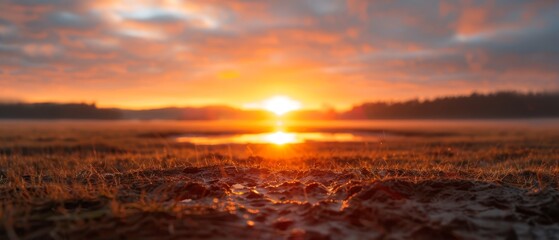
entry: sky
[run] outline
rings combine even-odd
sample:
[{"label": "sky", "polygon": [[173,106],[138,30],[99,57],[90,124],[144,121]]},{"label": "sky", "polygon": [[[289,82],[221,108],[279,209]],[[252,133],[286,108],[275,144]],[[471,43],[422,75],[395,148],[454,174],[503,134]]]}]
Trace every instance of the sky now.
[{"label": "sky", "polygon": [[164,0],[157,1],[139,0],[0,0],[0,101],[53,102],[94,102],[103,107],[147,108],[169,106],[231,105],[237,107],[249,106],[276,95],[286,96],[299,101],[306,108],[330,108],[345,109],[355,104],[370,101],[392,101],[503,90],[532,91],[554,91],[559,89],[559,3],[554,0],[451,1],[279,0],[275,1],[203,0],[198,1]]}]

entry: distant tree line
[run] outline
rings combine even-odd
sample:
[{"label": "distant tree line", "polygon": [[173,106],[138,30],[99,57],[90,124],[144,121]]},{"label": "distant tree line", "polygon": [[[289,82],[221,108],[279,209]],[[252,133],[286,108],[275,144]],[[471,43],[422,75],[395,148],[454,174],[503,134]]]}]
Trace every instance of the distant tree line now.
[{"label": "distant tree line", "polygon": [[425,101],[413,100],[408,101],[391,103],[383,102],[365,103],[354,107],[350,110],[346,112],[340,113],[339,118],[346,119],[443,119],[504,118],[527,118],[550,117],[559,117],[559,93],[529,93],[507,92],[495,92],[497,93],[485,94],[474,93],[468,96],[463,96],[443,97]]},{"label": "distant tree line", "polygon": [[112,109],[98,108],[95,104],[75,103],[70,104],[48,103],[0,103],[0,119],[130,119],[147,120],[156,119],[179,120],[208,120],[231,119],[269,119],[273,114],[263,110],[242,110],[230,107],[224,106],[190,107],[176,108],[166,108],[142,110]]},{"label": "distant tree line", "polygon": [[50,103],[0,103],[0,118],[9,119],[121,119],[121,114],[120,110],[114,109],[103,109],[97,108],[95,104],[75,103],[68,104]]},{"label": "distant tree line", "polygon": [[120,110],[124,119],[138,119],[142,120],[157,119],[184,120],[219,120],[223,119],[238,120],[254,120],[269,119],[272,117],[272,113],[262,110],[243,110],[226,106],[208,106],[204,107],[198,107],[166,108],[142,110]]},{"label": "distant tree line", "polygon": [[[467,119],[512,118],[532,118],[559,117],[559,93],[535,93],[498,92],[489,94],[481,94],[475,93],[465,96],[443,97],[425,101],[414,100],[399,102],[375,102],[358,105],[346,112],[324,111],[300,111],[289,113],[286,117],[296,119]],[[0,103],[0,118],[9,119],[144,119],[205,120],[234,119],[240,120],[259,119],[269,119],[274,118],[272,113],[262,110],[243,110],[225,106],[166,108],[142,110],[111,109],[97,108],[95,104],[87,104],[83,103],[71,104],[43,103]]]}]

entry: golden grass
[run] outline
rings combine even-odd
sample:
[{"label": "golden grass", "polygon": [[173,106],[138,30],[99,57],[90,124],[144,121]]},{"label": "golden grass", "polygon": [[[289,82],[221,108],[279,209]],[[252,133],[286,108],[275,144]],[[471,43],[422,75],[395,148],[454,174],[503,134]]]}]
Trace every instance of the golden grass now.
[{"label": "golden grass", "polygon": [[197,209],[159,201],[149,193],[155,188],[181,179],[181,172],[187,167],[226,166],[269,169],[273,171],[292,170],[324,170],[359,174],[364,171],[368,172],[366,179],[381,179],[403,178],[413,181],[422,181],[428,179],[462,179],[489,182],[536,190],[547,188],[555,189],[559,188],[559,135],[553,132],[531,131],[490,131],[468,132],[460,131],[448,136],[415,136],[404,138],[386,138],[379,142],[361,143],[311,143],[285,146],[261,145],[197,146],[176,142],[164,136],[168,133],[183,131],[176,126],[108,128],[99,127],[92,129],[87,126],[59,127],[42,127],[37,124],[30,127],[0,127],[0,197],[1,235],[14,240],[25,232],[28,239],[47,234],[53,238],[64,237],[55,235],[68,227],[72,232],[94,223],[101,225],[111,219],[127,219],[139,213],[159,213],[168,218],[187,218],[191,213],[209,211],[203,208]]}]

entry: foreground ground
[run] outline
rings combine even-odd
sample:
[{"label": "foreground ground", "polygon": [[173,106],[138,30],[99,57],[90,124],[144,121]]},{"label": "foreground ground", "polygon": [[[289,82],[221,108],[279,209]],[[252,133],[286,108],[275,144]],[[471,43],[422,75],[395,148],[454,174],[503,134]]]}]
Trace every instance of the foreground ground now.
[{"label": "foreground ground", "polygon": [[0,125],[0,239],[151,239],[172,238],[221,239],[540,239],[559,239],[559,135],[556,130],[512,128],[469,129],[440,127],[411,129],[386,128],[388,133],[399,131],[403,137],[389,137],[366,143],[311,143],[281,146],[244,144],[240,145],[202,146],[175,142],[169,136],[192,131],[185,126],[164,124],[130,124],[36,123],[11,124]]}]

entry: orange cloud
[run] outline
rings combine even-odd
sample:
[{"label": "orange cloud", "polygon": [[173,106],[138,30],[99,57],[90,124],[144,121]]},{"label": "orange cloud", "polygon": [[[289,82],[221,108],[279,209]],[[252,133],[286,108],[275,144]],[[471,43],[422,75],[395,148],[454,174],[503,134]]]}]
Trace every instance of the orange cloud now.
[{"label": "orange cloud", "polygon": [[302,102],[304,107],[317,108],[325,104],[343,108],[359,102],[382,99],[396,99],[454,93],[460,91],[495,89],[502,87],[524,89],[546,89],[557,87],[559,58],[555,55],[559,24],[553,14],[557,3],[478,4],[459,1],[431,2],[387,2],[347,1],[344,5],[336,1],[296,1],[287,3],[282,1],[138,1],[133,5],[114,0],[92,1],[26,1],[6,0],[2,5],[3,13],[0,17],[0,87],[2,95],[32,101],[96,101],[102,106],[118,106],[139,108],[176,105],[230,104],[237,106],[265,99],[273,95],[287,95]]}]

